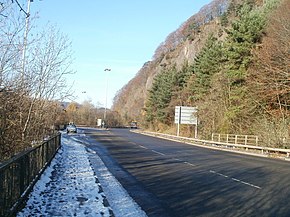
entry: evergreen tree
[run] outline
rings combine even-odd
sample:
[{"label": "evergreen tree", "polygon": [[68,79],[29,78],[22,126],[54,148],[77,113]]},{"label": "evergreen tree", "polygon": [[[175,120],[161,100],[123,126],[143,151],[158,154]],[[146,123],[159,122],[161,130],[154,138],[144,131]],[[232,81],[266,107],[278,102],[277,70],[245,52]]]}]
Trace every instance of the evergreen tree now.
[{"label": "evergreen tree", "polygon": [[224,118],[230,122],[229,125],[232,129],[235,127],[235,123],[239,122],[245,114],[245,109],[247,106],[248,101],[245,99],[247,95],[246,82],[247,70],[252,60],[252,56],[251,51],[256,43],[260,42],[265,25],[266,20],[264,15],[258,10],[253,10],[253,5],[245,3],[239,10],[239,19],[233,22],[230,30],[227,30],[228,36],[223,48],[226,60],[222,70],[223,70],[227,79],[226,87],[227,93],[225,94],[228,98],[226,100],[227,111]]},{"label": "evergreen tree", "polygon": [[184,65],[183,65],[181,70],[174,74],[175,78],[174,79],[175,82],[174,85],[178,91],[183,89],[184,88],[186,84],[188,79],[189,79],[193,72],[192,73],[191,66],[188,65],[188,62],[185,62]]},{"label": "evergreen tree", "polygon": [[149,96],[146,105],[146,120],[152,123],[155,121],[158,121],[162,123],[169,124],[170,120],[168,120],[169,115],[168,110],[168,106],[171,100],[171,99],[176,82],[176,76],[177,72],[174,66],[173,68],[167,71],[164,71],[157,75],[154,80],[152,87],[149,91]]},{"label": "evergreen tree", "polygon": [[192,68],[195,74],[196,78],[192,88],[196,98],[198,99],[208,92],[211,86],[211,79],[214,74],[220,71],[220,65],[222,61],[222,54],[221,45],[213,35],[210,35],[204,47],[197,57],[196,58]]}]

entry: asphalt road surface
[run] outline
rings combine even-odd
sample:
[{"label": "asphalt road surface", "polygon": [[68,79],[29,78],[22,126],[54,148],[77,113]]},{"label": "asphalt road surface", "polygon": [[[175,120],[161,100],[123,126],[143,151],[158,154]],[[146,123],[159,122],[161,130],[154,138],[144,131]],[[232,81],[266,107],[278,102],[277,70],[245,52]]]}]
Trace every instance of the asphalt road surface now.
[{"label": "asphalt road surface", "polygon": [[279,216],[290,216],[290,162],[243,155],[197,147],[186,144],[155,138],[133,133],[125,129],[116,129],[105,131],[85,129],[86,136],[87,146],[97,152],[111,172],[119,181],[132,197],[149,216],[163,217],[170,216],[174,217],[199,216]]}]

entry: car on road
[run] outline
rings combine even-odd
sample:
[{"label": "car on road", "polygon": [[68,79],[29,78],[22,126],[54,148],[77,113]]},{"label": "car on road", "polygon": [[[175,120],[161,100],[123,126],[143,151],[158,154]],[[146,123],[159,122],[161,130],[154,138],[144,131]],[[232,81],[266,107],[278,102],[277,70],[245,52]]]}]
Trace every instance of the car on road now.
[{"label": "car on road", "polygon": [[69,124],[66,129],[67,133],[77,133],[77,126],[76,128],[75,124]]},{"label": "car on road", "polygon": [[133,129],[137,129],[137,121],[132,121],[130,124],[130,128]]}]

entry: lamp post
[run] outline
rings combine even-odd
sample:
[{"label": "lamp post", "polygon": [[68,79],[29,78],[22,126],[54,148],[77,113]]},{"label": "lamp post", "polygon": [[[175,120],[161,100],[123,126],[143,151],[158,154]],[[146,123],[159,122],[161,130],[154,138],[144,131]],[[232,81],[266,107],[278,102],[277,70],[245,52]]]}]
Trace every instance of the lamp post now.
[{"label": "lamp post", "polygon": [[106,73],[106,90],[105,95],[106,93],[105,98],[105,108],[104,115],[104,119],[103,123],[105,123],[103,125],[107,124],[106,123],[106,119],[107,105],[107,100],[108,86],[108,72],[112,70],[108,68],[104,69],[104,70]]},{"label": "lamp post", "polygon": [[[26,16],[25,21],[25,26],[23,42],[22,59],[22,66],[21,83],[22,81],[21,85],[25,85],[22,83],[24,83],[25,69],[26,54],[27,44],[28,33],[29,29],[30,21],[30,3],[34,1],[32,0],[28,0],[27,3],[27,11],[25,12]],[[19,4],[18,1],[17,3]]]}]

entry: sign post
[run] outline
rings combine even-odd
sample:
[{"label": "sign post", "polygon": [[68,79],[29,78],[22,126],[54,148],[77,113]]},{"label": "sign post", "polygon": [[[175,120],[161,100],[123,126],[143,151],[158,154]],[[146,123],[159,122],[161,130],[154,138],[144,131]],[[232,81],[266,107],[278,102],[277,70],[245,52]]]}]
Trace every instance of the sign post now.
[{"label": "sign post", "polygon": [[181,117],[181,106],[178,107],[177,105],[175,112],[175,116],[176,114],[178,116],[178,120],[177,123],[178,121],[177,126],[177,136],[179,136],[180,132]]},{"label": "sign post", "polygon": [[197,118],[197,107],[175,106],[175,122],[177,125],[177,136],[179,136],[180,132],[180,124],[186,124],[195,125],[195,138],[197,138],[197,127],[198,123]]}]

